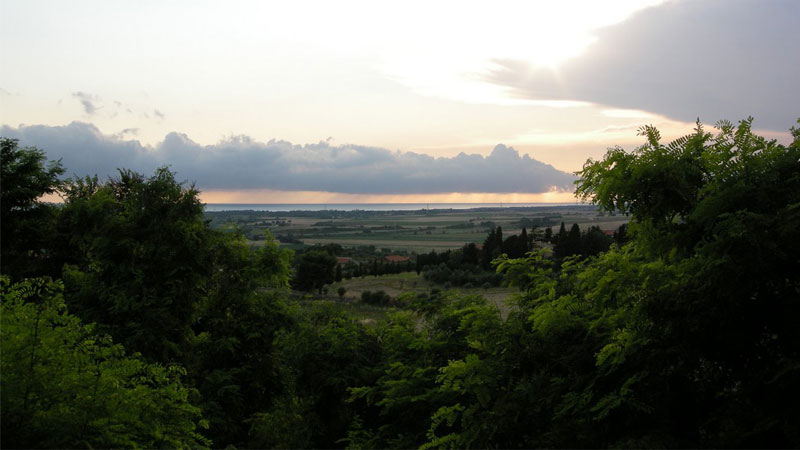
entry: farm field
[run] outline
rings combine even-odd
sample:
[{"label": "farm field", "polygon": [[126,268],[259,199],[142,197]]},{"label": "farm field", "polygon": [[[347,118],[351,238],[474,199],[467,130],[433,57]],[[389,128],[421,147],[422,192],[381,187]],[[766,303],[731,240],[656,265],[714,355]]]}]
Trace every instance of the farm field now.
[{"label": "farm field", "polygon": [[520,233],[522,228],[542,234],[547,227],[552,227],[555,233],[562,222],[568,227],[577,222],[583,231],[591,226],[598,226],[604,230],[614,230],[628,221],[628,217],[599,214],[594,206],[586,205],[489,208],[459,210],[377,211],[301,211],[281,212],[259,211],[229,211],[207,212],[206,216],[215,227],[238,227],[254,246],[269,232],[284,245],[293,248],[318,244],[338,244],[344,247],[374,246],[378,248],[415,253],[461,248],[465,243],[481,244],[492,227],[501,226],[506,236]]}]

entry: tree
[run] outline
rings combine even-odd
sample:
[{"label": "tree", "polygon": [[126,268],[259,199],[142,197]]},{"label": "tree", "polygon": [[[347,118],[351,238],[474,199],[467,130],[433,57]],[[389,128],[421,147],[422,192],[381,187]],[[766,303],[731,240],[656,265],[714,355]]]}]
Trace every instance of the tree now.
[{"label": "tree", "polygon": [[480,252],[478,248],[475,243],[468,243],[462,248],[463,262],[467,264],[474,265],[478,265]]},{"label": "tree", "polygon": [[320,294],[323,286],[334,282],[335,278],[334,269],[337,263],[336,258],[325,251],[319,250],[311,250],[302,254],[299,258],[292,284],[297,289],[310,292],[316,288]]},{"label": "tree", "polygon": [[335,448],[343,446],[341,442],[357,413],[358,406],[349,401],[350,387],[373,383],[379,370],[380,345],[375,333],[361,323],[357,318],[349,316],[339,305],[316,304],[298,314],[296,326],[278,335],[276,339],[282,370],[291,383],[286,393],[273,403],[273,407],[255,416],[252,422],[250,448]]},{"label": "tree", "polygon": [[[579,175],[577,193],[608,211],[619,210],[633,217],[629,227],[634,237],[628,255],[641,261],[641,266],[600,276],[593,298],[608,298],[618,305],[628,303],[631,317],[616,339],[601,352],[603,365],[616,374],[615,390],[628,383],[628,398],[636,397],[649,411],[651,431],[669,433],[679,446],[747,446],[794,447],[800,443],[793,420],[800,413],[796,403],[787,399],[797,397],[800,378],[797,370],[800,333],[786,318],[800,315],[800,264],[796,257],[800,247],[800,130],[792,128],[793,142],[787,147],[751,133],[752,118],[734,125],[726,121],[718,122],[716,135],[706,132],[698,120],[694,133],[662,145],[659,131],[650,126],[640,129],[647,142],[630,154],[615,147],[600,161],[588,161]],[[661,396],[647,389],[661,385],[671,394]],[[600,287],[617,284],[612,293]],[[620,400],[621,391],[608,399]]]},{"label": "tree", "polygon": [[65,202],[60,210],[55,253],[67,263],[64,272],[67,302],[72,310],[85,321],[97,323],[100,331],[108,333],[131,350],[140,352],[151,361],[177,361],[189,335],[197,306],[205,294],[207,281],[213,274],[216,235],[203,220],[203,206],[194,187],[179,183],[167,168],[159,168],[151,178],[128,170],[119,170],[119,176],[100,183],[97,178],[71,179],[65,185]]},{"label": "tree", "polygon": [[334,280],[337,282],[343,281],[342,280],[343,276],[342,272],[342,268],[341,264],[337,264],[336,267]]},{"label": "tree", "polygon": [[517,247],[515,253],[519,255],[518,257],[523,257],[530,249],[530,240],[526,228],[523,227],[521,232],[519,236],[519,239],[517,243]]},{"label": "tree", "polygon": [[57,275],[58,267],[53,267],[47,249],[55,218],[55,209],[42,201],[41,196],[55,193],[60,187],[59,177],[65,172],[59,161],[47,161],[43,151],[33,147],[19,147],[17,140],[0,138],[0,237],[0,257],[2,261],[1,272],[16,278],[36,275],[45,272],[50,275]]},{"label": "tree", "polygon": [[[736,127],[723,122],[716,136],[701,131],[662,146],[654,129],[645,129],[648,142],[631,154],[612,150],[605,161],[588,162],[578,181],[578,190],[605,208],[620,208],[632,216],[630,242],[586,259],[568,258],[558,266],[539,251],[520,259],[501,259],[498,268],[521,293],[504,322],[486,310],[462,306],[448,315],[440,302],[427,300],[420,312],[427,324],[450,325],[445,364],[432,363],[437,383],[433,390],[421,366],[408,367],[398,355],[374,387],[353,389],[355,394],[372,399],[385,410],[408,411],[434,407],[422,448],[455,447],[537,448],[542,447],[797,447],[800,443],[795,422],[800,410],[794,399],[800,396],[800,330],[793,323],[800,313],[800,132],[793,128],[794,141],[787,147],[751,134],[749,120]],[[392,446],[388,439],[419,438],[419,428],[404,422],[359,427],[363,445]],[[437,334],[429,333],[429,340],[400,347],[424,352],[423,362],[436,361]],[[402,446],[418,446],[413,439]]]},{"label": "tree", "polygon": [[[439,417],[444,417],[443,408],[474,393],[470,392],[461,397],[452,388],[456,386],[437,384],[451,360],[476,352],[483,354],[477,347],[490,346],[503,332],[497,309],[488,306],[486,300],[477,296],[446,296],[436,292],[430,295],[409,293],[404,299],[416,313],[401,311],[390,315],[388,320],[378,325],[377,334],[383,342],[380,365],[372,384],[351,388],[352,401],[364,405],[365,414],[352,427],[347,439],[350,447],[373,448],[418,448],[450,425]],[[474,384],[494,385],[492,381],[479,377]],[[459,442],[452,447],[469,447],[465,443]],[[486,427],[477,425],[476,430]]]},{"label": "tree", "polygon": [[607,251],[614,240],[613,238],[607,235],[597,226],[591,226],[581,237],[581,255],[586,257],[599,255],[602,252]]},{"label": "tree", "polygon": [[[554,256],[559,259],[562,259],[569,256],[581,254],[582,250],[582,237],[579,225],[575,223],[571,227],[569,232],[562,235],[560,230],[557,241],[554,247]],[[565,230],[562,223],[562,230]]]},{"label": "tree", "polygon": [[291,251],[283,249],[268,234],[262,246],[252,250],[241,235],[225,233],[213,236],[214,259],[212,276],[206,282],[207,292],[198,306],[187,349],[182,355],[189,373],[189,379],[202,395],[200,404],[209,423],[207,434],[218,446],[248,446],[249,421],[270,408],[274,400],[285,392],[287,380],[282,376],[274,341],[280,331],[293,326],[294,320],[284,302],[290,271]]},{"label": "tree", "polygon": [[499,226],[492,229],[484,242],[482,253],[481,265],[483,268],[488,270],[491,266],[492,261],[503,253],[503,245],[504,241],[503,239],[502,228]]},{"label": "tree", "polygon": [[61,283],[42,279],[30,279],[14,285],[4,275],[0,280],[2,307],[0,334],[2,369],[2,448],[66,448],[89,447],[195,448],[209,446],[210,442],[198,434],[198,429],[207,425],[200,415],[200,409],[190,403],[189,398],[196,397],[196,392],[184,386],[181,380],[186,371],[180,367],[146,363],[136,356],[128,356],[122,346],[114,343],[108,336],[96,335],[93,325],[85,325],[77,318],[68,313],[63,299]]}]

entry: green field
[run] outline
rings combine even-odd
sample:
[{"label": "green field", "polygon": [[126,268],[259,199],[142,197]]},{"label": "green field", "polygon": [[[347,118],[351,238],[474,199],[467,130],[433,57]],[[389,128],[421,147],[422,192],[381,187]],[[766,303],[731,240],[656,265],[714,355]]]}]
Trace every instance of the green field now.
[{"label": "green field", "polygon": [[614,230],[628,221],[628,217],[599,214],[595,207],[587,205],[570,205],[572,206],[490,208],[462,210],[376,211],[306,211],[284,212],[250,211],[212,212],[205,214],[212,222],[212,226],[234,226],[241,230],[255,246],[267,230],[285,245],[294,248],[307,245],[335,243],[347,247],[369,246],[416,253],[459,248],[466,243],[482,243],[493,226],[501,226],[505,236],[518,234],[524,225],[530,231],[534,226],[540,236],[548,226],[556,232],[562,220],[568,227],[577,222],[583,231],[591,226],[598,226],[604,230]]},{"label": "green field", "polygon": [[[358,302],[364,291],[375,291],[382,290],[394,298],[406,292],[426,293],[435,288],[442,289],[441,285],[436,285],[425,280],[422,276],[412,272],[391,275],[371,276],[346,280],[332,284],[328,287],[329,293],[335,295],[339,287],[344,287],[346,291],[344,298],[353,302]],[[517,289],[506,287],[493,287],[485,289],[479,287],[473,288],[454,287],[446,290],[460,294],[473,295],[480,295],[496,305],[504,312],[508,311],[508,306],[506,302],[512,295],[516,293]]]}]

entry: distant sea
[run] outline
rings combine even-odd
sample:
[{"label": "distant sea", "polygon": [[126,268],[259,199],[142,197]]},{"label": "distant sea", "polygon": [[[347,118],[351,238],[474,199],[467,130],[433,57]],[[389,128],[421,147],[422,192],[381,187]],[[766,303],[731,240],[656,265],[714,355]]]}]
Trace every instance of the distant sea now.
[{"label": "distant sea", "polygon": [[570,203],[354,203],[350,204],[340,203],[318,204],[253,204],[209,203],[204,205],[207,212],[251,210],[281,212],[296,211],[322,211],[326,210],[355,211],[359,210],[368,211],[411,211],[427,209],[461,209],[539,207],[556,206],[574,206],[580,204],[574,202]]}]

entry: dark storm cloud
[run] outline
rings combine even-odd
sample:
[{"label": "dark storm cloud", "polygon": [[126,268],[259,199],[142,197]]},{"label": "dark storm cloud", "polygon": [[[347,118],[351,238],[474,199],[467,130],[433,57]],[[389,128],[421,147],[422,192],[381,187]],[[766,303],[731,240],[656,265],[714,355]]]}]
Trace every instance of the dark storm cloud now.
[{"label": "dark storm cloud", "polygon": [[72,95],[74,97],[80,102],[84,110],[87,115],[94,115],[97,111],[99,109],[96,103],[98,99],[90,94],[80,91],[76,92],[73,92]]},{"label": "dark storm cloud", "polygon": [[750,115],[756,118],[756,126],[786,131],[800,114],[800,53],[796,44],[800,41],[800,2],[793,0],[694,0],[670,2],[641,11],[622,23],[599,31],[597,42],[586,50],[585,54],[564,64],[556,73],[546,70],[534,70],[524,63],[512,60],[495,61],[500,68],[487,76],[487,81],[506,87],[513,96],[530,99],[582,100],[623,108],[640,109],[663,114],[678,120],[693,121],[698,117],[712,123],[720,119],[738,120]]},{"label": "dark storm cloud", "polygon": [[200,189],[252,189],[305,190],[365,194],[410,194],[458,192],[527,193],[545,192],[553,188],[571,190],[574,177],[503,145],[497,145],[489,156],[460,154],[451,158],[438,158],[412,152],[394,152],[381,148],[347,144],[334,146],[324,141],[316,144],[296,145],[283,141],[259,142],[245,136],[233,137],[211,146],[200,146],[184,134],[173,132],[154,148],[141,145],[138,141],[103,135],[91,124],[75,122],[63,127],[41,126],[1,127],[0,135],[20,139],[21,145],[31,145],[46,150],[49,159],[61,159],[68,173],[82,176],[88,174],[113,175],[117,166],[148,173],[160,165],[170,165],[180,178],[195,181]]}]

